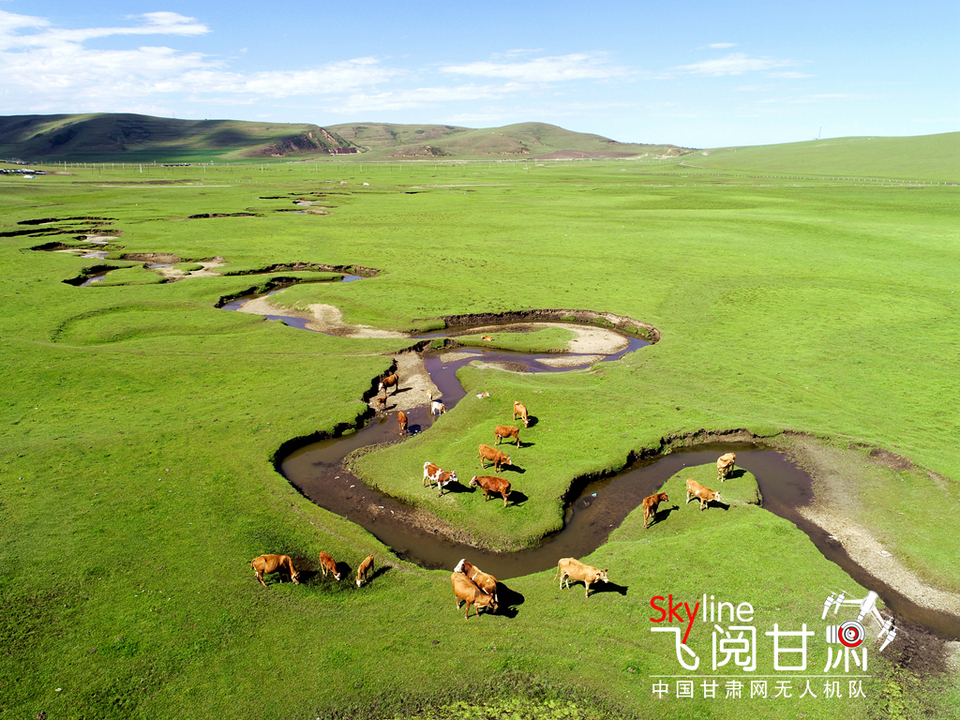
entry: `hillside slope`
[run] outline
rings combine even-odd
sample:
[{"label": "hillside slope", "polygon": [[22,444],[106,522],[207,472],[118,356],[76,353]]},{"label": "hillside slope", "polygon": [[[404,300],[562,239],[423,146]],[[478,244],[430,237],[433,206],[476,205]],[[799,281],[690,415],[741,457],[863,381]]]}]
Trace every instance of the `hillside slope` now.
[{"label": "hillside slope", "polygon": [[226,120],[186,120],[130,114],[104,114],[79,115],[41,115],[0,117],[0,157],[38,161],[117,160],[135,161],[170,160],[213,160],[325,153],[355,152],[353,146],[335,133],[312,124],[257,123]]},{"label": "hillside slope", "polygon": [[622,143],[598,135],[575,132],[544,123],[530,122],[495,128],[477,129],[445,125],[397,125],[377,123],[360,123],[333,125],[331,129],[372,156],[385,159],[474,158],[512,158],[527,157],[541,159],[568,158],[607,158],[649,155],[664,156],[678,156],[692,151],[674,145]]},{"label": "hillside slope", "polygon": [[713,170],[826,176],[887,178],[906,181],[915,180],[950,182],[960,182],[960,132],[908,137],[850,137],[776,145],[722,148],[701,152],[684,159],[686,165]]}]

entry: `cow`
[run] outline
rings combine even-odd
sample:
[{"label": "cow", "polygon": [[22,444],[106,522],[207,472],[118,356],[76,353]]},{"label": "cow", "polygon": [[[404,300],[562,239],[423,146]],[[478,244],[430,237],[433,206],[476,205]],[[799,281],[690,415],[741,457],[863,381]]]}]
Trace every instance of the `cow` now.
[{"label": "cow", "polygon": [[398,411],[397,415],[397,419],[399,430],[399,434],[402,435],[407,432],[408,424],[407,418],[406,414],[402,411]]},{"label": "cow", "polygon": [[453,571],[465,574],[474,584],[479,587],[481,591],[492,597],[498,603],[497,590],[497,581],[495,577],[479,570],[479,568],[462,558]]},{"label": "cow", "polygon": [[322,572],[325,578],[328,574],[328,572],[332,574],[335,580],[339,582],[341,578],[341,574],[337,569],[336,561],[327,553],[322,550],[319,554],[319,560]]},{"label": "cow", "polygon": [[370,555],[363,560],[358,568],[356,583],[358,588],[360,587],[367,573],[374,570],[374,555]]},{"label": "cow", "polygon": [[666,492],[662,492],[645,498],[642,503],[644,523],[645,530],[648,526],[648,519],[652,519],[656,521],[657,510],[660,503],[668,501],[668,496]]},{"label": "cow", "polygon": [[431,401],[431,415],[439,416],[447,412],[447,408],[442,402],[438,401]]},{"label": "cow", "polygon": [[718,481],[723,482],[728,475],[734,470],[736,458],[736,454],[731,452],[723,455],[717,460],[718,476]]},{"label": "cow", "polygon": [[423,487],[432,486],[433,482],[437,483],[439,491],[438,497],[442,496],[444,487],[453,482],[459,482],[458,478],[455,471],[444,471],[438,466],[428,461],[424,463],[423,482]]},{"label": "cow", "polygon": [[499,472],[502,465],[512,465],[511,458],[495,448],[484,444],[480,444],[477,457],[480,458],[480,463],[481,469],[486,469],[485,462],[489,460],[494,463],[495,472]]},{"label": "cow", "polygon": [[394,387],[394,396],[399,388],[399,376],[395,372],[393,375],[387,376],[381,379],[381,381],[378,387],[378,393],[382,391],[386,395],[390,387]]},{"label": "cow", "polygon": [[689,503],[694,497],[700,500],[700,512],[704,510],[710,501],[720,501],[720,492],[711,490],[692,479],[687,479],[686,484],[686,492],[687,496],[686,503]]},{"label": "cow", "polygon": [[466,601],[466,610],[464,618],[468,618],[471,603],[476,606],[476,616],[479,617],[481,606],[494,612],[498,609],[498,605],[492,597],[485,593],[464,574],[460,572],[452,572],[451,581],[456,597],[456,607],[459,611],[461,601]]},{"label": "cow", "polygon": [[279,580],[282,584],[282,573],[287,573],[294,584],[299,584],[299,574],[294,567],[291,559],[288,555],[271,554],[258,556],[252,560],[250,566],[254,570],[257,580],[266,588],[266,584],[263,579],[264,574],[278,573]]},{"label": "cow", "polygon": [[490,342],[493,341],[493,337],[488,335],[483,335],[481,339],[484,341]]},{"label": "cow", "polygon": [[495,431],[495,436],[497,439],[497,445],[501,444],[502,440],[506,438],[513,438],[516,442],[516,446],[520,447],[519,434],[519,428],[514,426],[507,426],[497,425]]},{"label": "cow", "polygon": [[491,476],[473,476],[469,484],[470,487],[475,487],[479,485],[485,492],[485,503],[491,496],[501,494],[504,500],[504,507],[507,507],[508,498],[511,493],[511,486],[510,482],[502,478]]},{"label": "cow", "polygon": [[384,411],[386,410],[386,406],[388,400],[386,395],[376,397],[377,412]]},{"label": "cow", "polygon": [[601,581],[608,582],[607,569],[600,570],[594,567],[585,564],[574,558],[562,558],[558,563],[558,568],[554,580],[559,576],[561,590],[564,585],[564,579],[569,590],[570,580],[584,582],[586,590],[586,597],[589,598],[589,588],[591,584],[595,584]]},{"label": "cow", "polygon": [[522,403],[515,401],[514,404],[514,408],[513,419],[521,418],[525,427],[528,427],[529,420],[528,416],[528,412],[526,408]]}]

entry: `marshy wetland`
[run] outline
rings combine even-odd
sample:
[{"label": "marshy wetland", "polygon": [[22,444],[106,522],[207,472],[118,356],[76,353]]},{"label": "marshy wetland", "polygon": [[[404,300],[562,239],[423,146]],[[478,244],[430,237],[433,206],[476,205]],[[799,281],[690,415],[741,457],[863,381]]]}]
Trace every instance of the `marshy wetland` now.
[{"label": "marshy wetland", "polygon": [[[582,717],[818,717],[949,716],[960,701],[960,676],[950,630],[960,583],[956,550],[960,417],[951,397],[958,359],[955,186],[897,187],[809,177],[777,182],[733,155],[714,151],[698,169],[614,161],[582,163],[369,166],[350,164],[239,166],[150,168],[143,178],[107,168],[22,182],[5,176],[1,241],[9,312],[0,320],[5,428],[0,494],[4,515],[2,602],[4,708],[19,715],[99,716],[425,717],[454,693],[466,701],[526,697],[538,707],[570,701]],[[814,628],[809,667],[819,678],[828,659],[820,613],[830,591],[860,598],[875,579],[887,614],[903,615],[902,634],[880,655],[868,625],[870,661],[861,697],[805,698],[753,699],[655,698],[651,676],[682,673],[673,645],[651,631],[654,597],[748,601],[756,610],[758,673],[773,673],[771,625]],[[621,329],[622,355],[561,370],[496,352],[545,353],[573,340],[573,328],[535,325],[564,318],[510,317],[541,308],[580,308],[650,324],[658,336]],[[512,424],[512,401],[524,401],[533,417],[504,472],[519,496],[506,506],[467,488],[480,443],[493,444],[493,425]],[[453,609],[449,562],[458,555],[502,577],[510,594],[504,612],[465,619]],[[310,476],[354,472],[359,497],[375,486],[386,498],[330,511],[310,501]],[[466,543],[430,559],[406,539],[381,533],[387,508],[414,515],[413,524]],[[279,316],[326,324],[327,332],[306,332],[252,313],[224,312],[221,300],[270,291],[294,281],[267,301]],[[720,485],[723,506],[683,502],[686,476],[716,489],[715,458],[730,448],[738,453],[738,474]],[[557,589],[556,558],[568,555],[609,571],[610,587]],[[249,559],[265,553],[289,554],[302,572],[302,584],[255,583]],[[322,549],[350,571],[372,553],[378,572],[363,588],[321,576],[317,558]],[[411,414],[411,435],[398,443],[394,413],[433,391],[450,403],[446,415]],[[424,460],[459,471],[461,489],[438,496],[420,485]],[[390,396],[382,423],[371,407],[378,378],[395,371],[419,384]],[[217,258],[210,275],[169,280],[134,257],[173,255],[185,276]],[[671,495],[648,530],[632,503],[662,486]],[[299,447],[309,439],[345,444],[349,468]],[[709,676],[711,627],[698,623],[690,640]],[[67,282],[114,262],[106,281],[79,288]],[[282,704],[260,692],[265,678],[290,690]],[[291,486],[287,465],[302,458],[309,476]],[[895,593],[947,623],[915,618]],[[460,317],[491,319],[443,338]],[[789,167],[790,157],[773,148],[763,162]],[[527,332],[500,332],[499,320],[524,323]],[[368,532],[354,514],[375,503]],[[88,252],[35,252],[49,242]],[[850,555],[846,571],[823,556],[831,552]],[[327,214],[297,214],[303,197]],[[775,509],[779,491],[800,517]]]}]

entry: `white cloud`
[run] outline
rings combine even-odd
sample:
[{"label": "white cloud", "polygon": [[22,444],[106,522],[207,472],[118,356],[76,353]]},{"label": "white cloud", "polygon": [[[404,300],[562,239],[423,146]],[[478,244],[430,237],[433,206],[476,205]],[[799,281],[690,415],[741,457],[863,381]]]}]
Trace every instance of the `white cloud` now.
[{"label": "white cloud", "polygon": [[232,102],[241,103],[256,98],[276,98],[337,94],[376,84],[404,74],[400,71],[382,67],[376,58],[355,58],[303,70],[238,73],[229,71],[226,62],[200,52],[186,52],[162,46],[145,46],[111,50],[91,49],[84,44],[91,39],[112,36],[177,35],[192,36],[209,32],[205,25],[173,12],[155,12],[137,16],[130,27],[112,27],[65,30],[51,27],[46,19],[0,11],[0,111],[17,113],[47,111],[49,107],[102,109],[124,103],[130,107],[144,103],[155,103],[159,94],[194,93],[198,96],[233,96]]},{"label": "white cloud", "polygon": [[790,60],[781,60],[770,58],[754,58],[742,53],[733,53],[721,58],[673,67],[672,71],[683,74],[704,75],[711,76],[740,75],[745,73],[772,70],[776,68],[794,66],[797,62]]},{"label": "white cloud", "polygon": [[357,115],[363,113],[392,111],[432,107],[436,107],[449,102],[465,102],[481,100],[497,100],[518,94],[530,88],[520,83],[507,83],[503,85],[479,85],[443,86],[405,89],[371,94],[352,94],[334,108],[334,112]]},{"label": "white cloud", "polygon": [[[194,19],[171,12],[152,12],[134,17],[142,22],[135,26],[70,29],[53,28],[47,19],[37,17],[17,15],[0,10],[0,50],[19,48],[43,48],[49,50],[57,50],[66,45],[79,44],[89,39],[115,36],[168,34],[185,36],[206,34],[209,30],[205,25],[198,23]],[[26,28],[35,29],[40,31],[27,34],[20,34],[15,31]]]},{"label": "white cloud", "polygon": [[515,63],[481,61],[460,65],[450,65],[439,68],[443,73],[476,76],[506,78],[521,82],[542,83],[589,79],[607,79],[629,75],[630,71],[625,68],[607,65],[602,57],[591,54],[581,53],[562,56],[543,57]]},{"label": "white cloud", "polygon": [[737,46],[737,43],[712,43],[707,46],[708,48],[713,49],[726,49]]}]

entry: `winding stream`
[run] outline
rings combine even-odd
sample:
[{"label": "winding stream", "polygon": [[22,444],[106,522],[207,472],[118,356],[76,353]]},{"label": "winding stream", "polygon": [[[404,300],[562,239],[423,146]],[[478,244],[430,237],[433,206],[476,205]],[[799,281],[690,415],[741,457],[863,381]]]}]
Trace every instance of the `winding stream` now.
[{"label": "winding stream", "polygon": [[[797,510],[813,501],[812,478],[777,451],[752,443],[714,443],[683,449],[658,458],[640,460],[614,476],[588,483],[567,509],[563,529],[537,547],[513,553],[489,552],[445,538],[436,531],[421,530],[412,519],[417,511],[367,486],[342,465],[343,458],[360,447],[397,440],[396,418],[380,416],[355,433],[310,444],[291,453],[281,460],[278,469],[292,485],[315,503],[365,528],[400,557],[427,568],[452,568],[464,556],[502,580],[551,569],[560,557],[582,557],[595,551],[639,504],[684,467],[712,464],[721,453],[737,452],[737,465],[755,475],[764,500],[764,508],[789,521],[805,532],[824,557],[840,566],[857,584],[877,592],[899,623],[916,632],[930,632],[943,639],[960,639],[960,618],[920,606],[858,565],[834,537],[801,516]],[[474,360],[509,364],[530,372],[559,372],[574,368],[555,368],[539,363],[540,356],[485,349],[459,349],[457,361],[444,362],[443,356],[432,352],[424,357],[425,368],[450,410],[466,394],[456,377],[456,370]],[[426,431],[433,422],[426,405],[408,411],[410,434]],[[631,346],[603,360],[615,360],[646,345],[646,341],[628,338]],[[307,329],[302,319],[274,316],[289,324]],[[450,336],[451,329],[419,338]],[[455,492],[469,492],[463,479]]]}]

